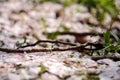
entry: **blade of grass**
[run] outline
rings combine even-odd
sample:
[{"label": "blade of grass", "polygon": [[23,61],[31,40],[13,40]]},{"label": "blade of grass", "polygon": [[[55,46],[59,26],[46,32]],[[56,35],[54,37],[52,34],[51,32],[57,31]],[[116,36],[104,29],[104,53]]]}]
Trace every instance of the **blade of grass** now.
[{"label": "blade of grass", "polygon": [[[104,42],[106,47],[110,46],[111,42],[110,41],[110,31],[108,29],[104,34]],[[104,50],[104,54],[107,55],[109,53],[110,49],[111,48],[107,48]]]},{"label": "blade of grass", "polygon": [[110,39],[110,31],[108,29],[104,35],[105,46],[109,46],[111,44]]},{"label": "blade of grass", "polygon": [[120,38],[113,32],[111,32],[111,34],[115,39],[116,41],[120,41]]}]

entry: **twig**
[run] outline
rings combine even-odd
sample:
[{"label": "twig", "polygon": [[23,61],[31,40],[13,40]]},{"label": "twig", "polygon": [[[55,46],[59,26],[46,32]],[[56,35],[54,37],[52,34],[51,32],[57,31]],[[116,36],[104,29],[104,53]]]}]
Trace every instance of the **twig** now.
[{"label": "twig", "polygon": [[111,59],[115,61],[119,61],[120,60],[120,56],[91,56],[91,60],[92,59],[96,61],[102,59],[107,59],[105,58]]},{"label": "twig", "polygon": [[38,41],[32,44],[28,44],[23,46],[19,46],[18,48],[22,48],[34,46],[38,44],[43,42],[46,43],[51,43],[58,44],[58,43],[66,45],[75,46],[76,46],[76,44],[65,42],[58,41],[56,40],[57,41],[49,40],[38,40]]},{"label": "twig", "polygon": [[100,33],[90,32],[79,33],[73,32],[59,32],[60,35],[67,35],[80,36],[86,36],[90,35],[95,36],[101,36],[102,38],[103,34],[104,33]]},{"label": "twig", "polygon": [[[73,46],[68,48],[52,48],[52,49],[46,49],[44,48],[44,49],[10,49],[10,48],[0,48],[0,51],[2,51],[2,52],[7,52],[7,53],[24,53],[24,52],[27,52],[27,53],[32,53],[32,52],[51,52],[51,51],[68,51],[68,50],[76,50],[76,51],[80,51],[80,50],[99,50],[102,49],[102,47],[97,47],[97,44],[94,44],[94,43],[87,43],[87,44],[84,44],[79,46]],[[91,45],[94,46],[95,48],[91,49],[91,48],[86,48],[87,46],[91,46]],[[27,44],[26,46],[28,46]],[[98,44],[99,45],[99,44]],[[31,46],[31,45],[30,45]],[[103,48],[104,48],[104,47]]]}]

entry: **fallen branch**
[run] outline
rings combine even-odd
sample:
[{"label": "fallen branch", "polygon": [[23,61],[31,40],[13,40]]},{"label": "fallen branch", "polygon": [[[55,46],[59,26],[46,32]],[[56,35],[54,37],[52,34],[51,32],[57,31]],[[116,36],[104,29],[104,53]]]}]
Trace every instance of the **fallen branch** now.
[{"label": "fallen branch", "polygon": [[[38,40],[38,41],[32,44],[28,44],[23,46],[18,47],[20,48],[24,48],[34,46],[42,42],[48,43],[52,43],[59,44],[57,43],[61,44],[68,45],[72,46],[67,48],[61,47],[63,48],[58,48],[46,49],[48,48],[40,49],[34,49],[36,48],[30,49],[16,49],[4,48],[0,47],[0,51],[10,53],[22,53],[27,52],[28,53],[41,52],[45,52],[60,51],[64,51],[73,50],[77,51],[90,50],[94,50],[92,51],[97,50],[99,50],[104,48],[102,44],[98,43],[94,44],[96,43],[88,43],[77,46],[76,44],[64,42],[58,41],[44,40]],[[116,61],[120,60],[120,57],[112,56],[91,56],[91,59],[96,60],[108,58],[113,60]],[[87,48],[87,46],[92,46],[94,47]]]},{"label": "fallen branch", "polygon": [[[83,50],[99,50],[97,49],[93,49],[85,48],[85,46],[76,46],[78,47],[65,48],[67,49],[61,48],[47,49],[14,49],[4,48],[0,48],[0,51],[10,53],[21,53],[28,52],[26,53],[40,52],[45,52],[58,51],[63,51],[74,50],[78,51]],[[120,59],[120,57],[114,56],[91,56],[91,60],[92,59],[96,61],[102,59],[107,59],[105,58],[111,59],[115,61],[119,61]]]},{"label": "fallen branch", "polygon": [[22,48],[35,46],[36,45],[40,43],[44,43],[42,42],[47,43],[62,44],[65,45],[76,46],[76,44],[65,42],[58,41],[56,40],[57,41],[49,40],[38,40],[38,41],[32,44],[28,44],[23,46],[19,46],[18,48]]},{"label": "fallen branch", "polygon": [[[7,52],[7,53],[24,53],[24,52],[27,52],[27,53],[32,53],[32,52],[51,52],[51,51],[68,51],[68,50],[76,50],[76,51],[81,51],[81,50],[99,50],[105,47],[101,46],[101,44],[87,43],[87,44],[84,44],[79,46],[72,46],[72,47],[64,48],[64,47],[63,48],[52,48],[52,49],[45,49],[45,48],[44,49],[35,49],[33,48],[33,49],[10,49],[10,48],[0,48],[0,51],[2,51],[2,52]],[[37,44],[37,42],[33,44],[30,45],[26,45],[26,46],[21,46],[23,48],[24,47],[24,48],[29,46],[32,46]],[[93,46],[94,48],[92,48],[90,47],[90,48],[86,48],[87,46]],[[54,41],[51,41],[52,44]],[[49,41],[47,41],[48,43]],[[39,41],[38,41],[39,42]],[[46,41],[45,42],[46,42]],[[55,41],[56,42],[56,41]],[[60,42],[61,43],[61,42]],[[66,44],[66,43],[65,43]]]}]

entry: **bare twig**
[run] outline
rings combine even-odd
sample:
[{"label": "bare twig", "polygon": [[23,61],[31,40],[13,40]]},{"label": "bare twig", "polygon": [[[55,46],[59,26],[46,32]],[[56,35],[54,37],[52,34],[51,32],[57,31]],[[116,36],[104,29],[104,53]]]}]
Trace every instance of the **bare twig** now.
[{"label": "bare twig", "polygon": [[91,60],[92,59],[96,61],[102,59],[107,59],[105,58],[111,59],[115,61],[119,61],[120,60],[120,56],[91,56]]},{"label": "bare twig", "polygon": [[[16,49],[4,48],[0,48],[0,51],[10,53],[21,53],[28,52],[26,53],[39,52],[45,52],[58,51],[63,51],[74,50],[78,51],[83,50],[99,50],[103,48],[104,47],[96,47],[100,44],[88,43],[86,44],[85,44],[78,46],[74,46],[66,48],[59,48],[45,49],[47,48],[41,49],[33,49],[35,48],[31,49]],[[88,46],[94,46],[94,48],[93,49],[89,48],[85,48]],[[23,46],[26,47],[35,45],[37,44],[35,43],[33,45],[31,43],[31,45],[29,45]]]},{"label": "bare twig", "polygon": [[102,38],[103,34],[102,33],[90,32],[79,33],[73,32],[59,32],[61,36],[62,35],[67,35],[80,36],[89,36],[87,35],[91,36],[89,35],[96,36],[101,36]]},{"label": "bare twig", "polygon": [[73,46],[76,46],[76,44],[65,42],[58,41],[56,40],[57,41],[49,40],[38,40],[38,41],[32,44],[28,44],[23,46],[18,47],[18,48],[22,48],[34,46],[40,43],[44,43],[42,42],[46,43],[50,43],[59,44],[57,43],[61,44]]}]

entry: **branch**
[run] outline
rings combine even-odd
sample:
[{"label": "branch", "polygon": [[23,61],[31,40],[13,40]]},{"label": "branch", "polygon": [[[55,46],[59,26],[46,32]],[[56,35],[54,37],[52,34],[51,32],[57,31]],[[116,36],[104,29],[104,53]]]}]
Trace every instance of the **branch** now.
[{"label": "branch", "polygon": [[[63,48],[52,48],[52,49],[45,49],[45,48],[44,49],[10,49],[10,48],[0,48],[0,51],[2,51],[2,52],[7,52],[7,53],[24,53],[24,52],[27,52],[27,53],[32,53],[32,52],[51,52],[51,51],[68,51],[68,50],[76,50],[76,51],[81,51],[81,50],[100,50],[100,49],[105,48],[103,46],[99,46],[101,44],[87,43],[87,44],[84,44],[79,46],[73,46],[68,48],[64,48],[64,47]],[[30,45],[27,45],[22,47],[27,47],[32,45],[33,46],[33,45],[36,45],[36,43]],[[93,46],[94,48],[86,48],[87,46]],[[54,42],[53,40],[52,42]],[[39,42],[39,41],[38,41]],[[99,46],[99,47],[98,46]]]},{"label": "branch", "polygon": [[43,42],[46,43],[50,43],[59,44],[57,43],[61,44],[73,46],[76,46],[76,44],[65,42],[58,41],[56,40],[57,41],[47,40],[38,40],[38,41],[32,44],[28,44],[23,46],[19,46],[18,48],[22,48],[34,46],[38,44]]},{"label": "branch", "polygon": [[120,61],[120,56],[91,56],[91,60],[92,59],[96,61],[101,59],[105,59],[106,58],[111,59],[115,61]]},{"label": "branch", "polygon": [[62,35],[68,35],[79,36],[79,37],[91,35],[94,36],[99,36],[103,37],[103,33],[88,32],[81,33],[71,32],[59,32],[61,36]]}]

